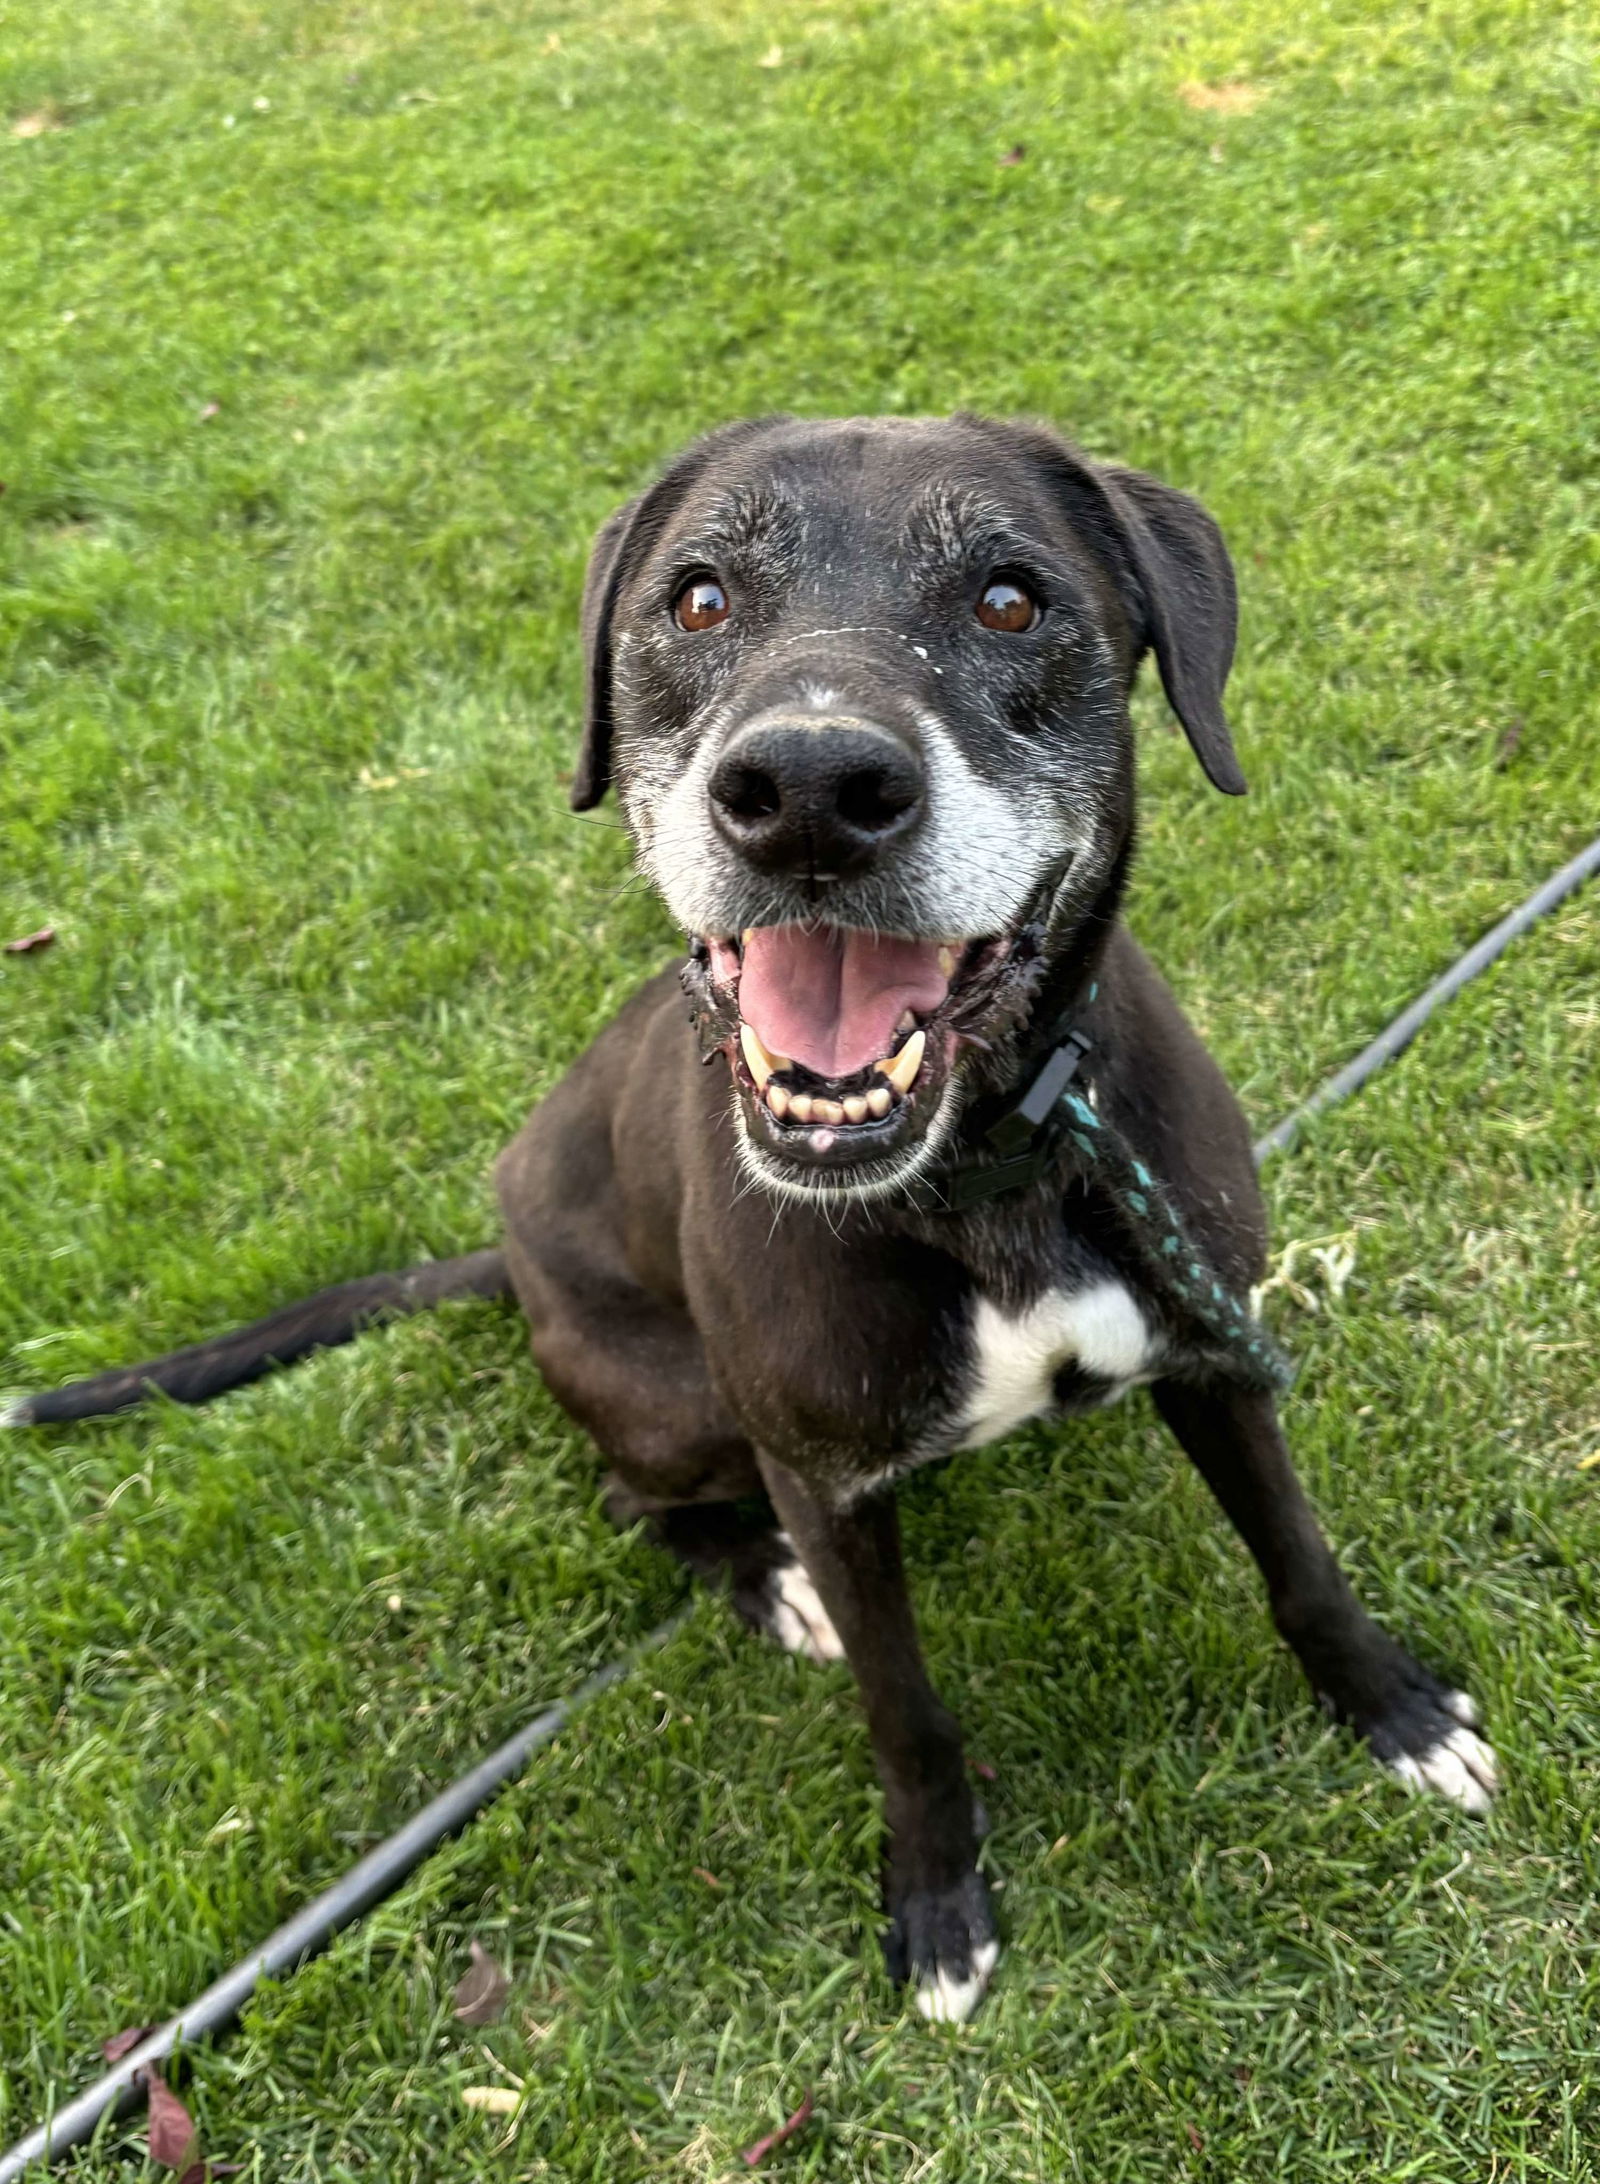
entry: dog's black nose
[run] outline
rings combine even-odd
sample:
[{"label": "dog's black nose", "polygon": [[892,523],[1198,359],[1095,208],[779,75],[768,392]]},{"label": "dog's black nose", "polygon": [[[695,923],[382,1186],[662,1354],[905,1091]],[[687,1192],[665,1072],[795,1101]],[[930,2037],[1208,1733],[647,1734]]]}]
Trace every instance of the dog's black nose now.
[{"label": "dog's black nose", "polygon": [[724,837],[761,870],[800,872],[823,879],[859,871],[916,822],[925,792],[922,771],[914,753],[881,729],[824,722],[754,725],[737,735],[719,759],[708,784],[714,820]]}]

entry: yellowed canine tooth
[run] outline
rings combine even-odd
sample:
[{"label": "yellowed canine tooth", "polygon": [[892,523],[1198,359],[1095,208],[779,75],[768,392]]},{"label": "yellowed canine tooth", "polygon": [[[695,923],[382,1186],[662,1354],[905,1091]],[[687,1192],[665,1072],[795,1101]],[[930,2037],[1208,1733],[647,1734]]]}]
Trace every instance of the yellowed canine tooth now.
[{"label": "yellowed canine tooth", "polygon": [[881,1119],[888,1114],[893,1103],[893,1095],[887,1085],[873,1087],[866,1095],[866,1105],[871,1115],[876,1119]]},{"label": "yellowed canine tooth", "polygon": [[748,1066],[759,1090],[764,1088],[772,1072],[787,1069],[790,1065],[789,1058],[770,1054],[748,1023],[741,1023],[740,1030],[741,1046]]},{"label": "yellowed canine tooth", "polygon": [[891,1058],[880,1059],[873,1066],[887,1078],[890,1084],[902,1093],[908,1092],[920,1068],[926,1044],[926,1034],[919,1029],[909,1037],[898,1053]]}]

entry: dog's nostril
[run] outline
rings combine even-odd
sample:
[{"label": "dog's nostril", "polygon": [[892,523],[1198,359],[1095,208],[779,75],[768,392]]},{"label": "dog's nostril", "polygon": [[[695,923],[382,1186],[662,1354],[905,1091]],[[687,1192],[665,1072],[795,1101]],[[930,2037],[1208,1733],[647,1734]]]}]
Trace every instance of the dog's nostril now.
[{"label": "dog's nostril", "polygon": [[741,765],[721,768],[712,789],[716,800],[729,815],[737,819],[753,821],[773,816],[780,810],[782,799],[778,785],[771,775],[758,767]]},{"label": "dog's nostril", "polygon": [[916,787],[913,783],[883,767],[869,767],[852,772],[841,778],[836,795],[836,809],[850,827],[867,834],[885,832],[908,813],[917,800]]}]

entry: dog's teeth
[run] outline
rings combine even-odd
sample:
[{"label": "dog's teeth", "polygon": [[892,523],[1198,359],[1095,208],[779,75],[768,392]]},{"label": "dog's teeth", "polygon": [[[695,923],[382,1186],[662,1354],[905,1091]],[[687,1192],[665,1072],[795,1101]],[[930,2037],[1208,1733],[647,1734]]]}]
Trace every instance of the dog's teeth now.
[{"label": "dog's teeth", "polygon": [[820,1124],[838,1126],[844,1119],[844,1108],[841,1102],[827,1098],[819,1097],[812,1100],[812,1120]]},{"label": "dog's teeth", "polygon": [[760,1040],[748,1024],[740,1024],[740,1043],[749,1070],[759,1090],[764,1090],[768,1079],[773,1073],[772,1064]]},{"label": "dog's teeth", "polygon": [[902,1014],[895,1027],[897,1032],[904,1033],[909,1032],[915,1029],[915,1017],[911,1009],[906,1009]]},{"label": "dog's teeth", "polygon": [[947,980],[953,976],[961,953],[959,946],[954,944],[945,944],[940,947],[937,959],[941,973]]},{"label": "dog's teeth", "polygon": [[845,1118],[853,1124],[858,1124],[865,1120],[869,1110],[867,1096],[856,1094],[845,1098],[842,1104]]},{"label": "dog's teeth", "polygon": [[876,1119],[881,1119],[888,1114],[893,1103],[893,1094],[887,1086],[874,1086],[865,1096],[865,1103],[868,1111]]},{"label": "dog's teeth", "polygon": [[767,1087],[765,1096],[768,1107],[777,1119],[783,1120],[790,1108],[791,1098],[786,1089],[774,1084]]},{"label": "dog's teeth", "polygon": [[740,1023],[740,1040],[745,1059],[758,1088],[764,1089],[768,1079],[775,1071],[783,1071],[791,1066],[789,1058],[769,1053],[753,1029],[746,1023]]},{"label": "dog's teeth", "polygon": [[811,1096],[800,1093],[791,1096],[789,1103],[789,1115],[792,1120],[804,1124],[809,1123],[813,1117],[814,1102]]},{"label": "dog's teeth", "polygon": [[920,1067],[926,1044],[926,1034],[919,1030],[913,1033],[896,1055],[876,1062],[873,1067],[883,1074],[894,1088],[902,1093],[908,1093]]}]

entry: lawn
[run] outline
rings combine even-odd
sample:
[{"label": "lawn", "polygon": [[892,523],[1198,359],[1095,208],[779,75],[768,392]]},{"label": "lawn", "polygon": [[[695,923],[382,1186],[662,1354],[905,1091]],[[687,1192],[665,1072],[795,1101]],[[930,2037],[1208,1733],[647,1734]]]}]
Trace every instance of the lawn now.
[{"label": "lawn", "polygon": [[[487,1241],[492,1153],[634,982],[675,946],[613,827],[565,810],[580,691],[575,616],[586,541],[605,513],[696,429],[760,409],[1034,412],[1203,496],[1234,544],[1245,619],[1231,706],[1252,796],[1217,798],[1144,695],[1145,844],[1131,915],[1265,1126],[1600,825],[1594,374],[1600,323],[1596,17],[1553,0],[1193,0],[1193,4],[403,0],[0,0],[0,939],[53,923],[54,948],[0,959],[0,1381],[15,1392],[198,1337],[348,1275]],[[1140,1399],[1084,1429],[1028,1432],[904,1494],[928,1653],[984,1767],[1007,1952],[986,2010],[960,2033],[906,2015],[875,1957],[876,1792],[848,1678],[763,1649],[713,1600],[413,1884],[191,2062],[185,2085],[210,2149],[258,2180],[722,2179],[811,2085],[817,2113],[769,2172],[818,2184],[1600,2178],[1600,1796],[1597,1146],[1600,890],[1522,942],[1393,1068],[1271,1172],[1278,1241],[1299,1247],[1269,1309],[1302,1364],[1288,1424],[1327,1525],[1378,1615],[1481,1697],[1509,1782],[1487,1824],[1409,1799],[1318,1717],[1270,1629],[1246,1560]],[[0,1482],[0,2140],[95,2073],[103,2036],[169,2012],[472,1759],[683,1597],[675,1570],[601,1520],[591,1450],[541,1390],[510,1310],[476,1305],[390,1330],[216,1405],[6,1438]],[[474,1935],[514,1972],[510,2013],[474,2032],[449,2007]],[[528,2089],[515,2129],[465,2110],[460,2088],[514,2073]],[[82,2161],[83,2184],[137,2173],[134,2124]],[[1354,1246],[1342,1292],[1304,1246]]]}]

